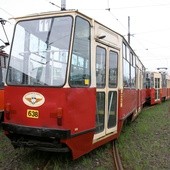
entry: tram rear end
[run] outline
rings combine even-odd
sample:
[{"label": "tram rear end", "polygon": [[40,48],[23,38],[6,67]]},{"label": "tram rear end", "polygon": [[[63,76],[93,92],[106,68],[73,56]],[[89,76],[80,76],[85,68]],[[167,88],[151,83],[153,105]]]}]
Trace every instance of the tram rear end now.
[{"label": "tram rear end", "polygon": [[153,72],[147,72],[146,75],[146,99],[147,103],[149,103],[151,105],[158,104],[156,103],[161,103],[162,93],[162,85],[161,81],[162,81],[161,77],[161,73]]}]

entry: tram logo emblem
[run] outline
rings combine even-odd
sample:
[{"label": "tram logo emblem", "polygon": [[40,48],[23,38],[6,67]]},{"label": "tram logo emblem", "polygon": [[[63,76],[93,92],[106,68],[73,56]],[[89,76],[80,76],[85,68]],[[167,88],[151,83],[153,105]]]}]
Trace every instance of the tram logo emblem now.
[{"label": "tram logo emblem", "polygon": [[27,106],[34,107],[38,107],[42,105],[45,101],[45,99],[43,95],[37,92],[28,92],[30,93],[26,93],[23,97],[23,101]]}]

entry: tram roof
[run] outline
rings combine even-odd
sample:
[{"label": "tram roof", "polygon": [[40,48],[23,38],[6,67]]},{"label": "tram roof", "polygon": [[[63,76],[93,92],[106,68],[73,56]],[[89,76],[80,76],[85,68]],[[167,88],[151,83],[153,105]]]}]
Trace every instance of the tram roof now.
[{"label": "tram roof", "polygon": [[20,16],[12,18],[13,19],[18,20],[29,19],[33,18],[42,17],[55,16],[57,14],[65,14],[65,15],[73,13],[77,13],[87,18],[92,20],[92,18],[82,13],[77,10],[62,10],[60,11],[51,11],[36,13],[29,14],[24,16]]},{"label": "tram roof", "polygon": [[84,14],[77,10],[63,10],[59,11],[51,11],[36,13],[31,14],[23,16],[15,17],[11,19],[15,19],[16,21],[29,19],[34,19],[38,17],[43,18],[43,17],[54,16],[58,14],[63,14],[67,15],[72,14],[78,14],[90,20],[94,20],[94,22],[95,22],[112,31],[122,37],[122,38],[126,45],[128,45],[128,46],[138,59],[140,63],[141,63],[144,68],[145,68],[145,67],[138,56],[137,55],[130,45],[124,37],[124,36],[110,28],[106,26],[94,19]]}]

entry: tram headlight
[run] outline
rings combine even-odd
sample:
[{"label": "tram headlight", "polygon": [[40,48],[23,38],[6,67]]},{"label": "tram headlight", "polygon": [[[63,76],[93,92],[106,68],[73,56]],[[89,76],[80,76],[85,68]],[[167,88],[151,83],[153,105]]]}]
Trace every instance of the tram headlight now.
[{"label": "tram headlight", "polygon": [[57,120],[57,124],[58,126],[62,126],[63,121],[62,123],[63,119],[63,108],[56,108],[58,109],[54,112],[50,114],[51,119],[52,118],[56,118]]},{"label": "tram headlight", "polygon": [[62,122],[63,114],[63,109],[61,108],[57,108],[57,124],[60,126],[62,126]]}]

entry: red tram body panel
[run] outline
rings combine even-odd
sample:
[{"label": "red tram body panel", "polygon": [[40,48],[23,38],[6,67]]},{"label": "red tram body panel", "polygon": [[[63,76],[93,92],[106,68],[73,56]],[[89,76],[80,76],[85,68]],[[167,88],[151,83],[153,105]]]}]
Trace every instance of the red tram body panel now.
[{"label": "red tram body panel", "polygon": [[[161,103],[161,98],[160,98],[156,100],[155,97],[156,93],[154,88],[149,88],[151,89],[146,89],[146,97],[149,98],[150,102],[150,105],[158,104]],[[161,90],[157,91],[161,94]]]},{"label": "red tram body panel", "polygon": [[167,87],[162,87],[161,95],[162,101],[164,98],[164,101],[167,97]]},{"label": "red tram body panel", "polygon": [[[7,104],[10,109],[8,116],[8,123],[20,124],[20,125],[37,127],[41,127],[56,128],[68,130],[70,131],[70,135],[74,135],[77,133],[85,132],[87,130],[94,130],[94,126],[95,118],[96,117],[92,116],[95,111],[95,101],[96,97],[94,88],[82,89],[63,88],[59,89],[55,89],[51,88],[47,90],[46,88],[31,88],[25,87],[26,88],[17,87],[14,91],[13,87],[6,87],[5,91],[9,91],[5,96],[5,100]],[[34,95],[37,99],[36,103],[41,102],[37,100],[44,100],[43,106],[39,106],[39,107],[35,109],[36,102],[33,105],[31,100],[30,95]],[[28,111],[36,112],[37,110],[37,115],[28,115]],[[61,121],[57,120],[58,117],[60,117]],[[16,97],[16,89],[17,91],[17,97]],[[15,96],[12,99],[11,96]],[[18,99],[16,103],[16,98]]]},{"label": "red tram body panel", "polygon": [[0,111],[1,113],[4,109],[4,89],[0,89]]},{"label": "red tram body panel", "polygon": [[145,88],[141,90],[141,99],[142,105],[144,105],[146,101],[146,89]]},{"label": "red tram body panel", "polygon": [[120,119],[125,120],[129,115],[129,114],[133,113],[136,110],[137,106],[137,93],[136,89],[124,89],[123,92],[124,93],[120,95],[124,96],[122,97],[122,101],[121,102],[122,106],[121,110],[119,114],[119,119],[122,120]]}]

